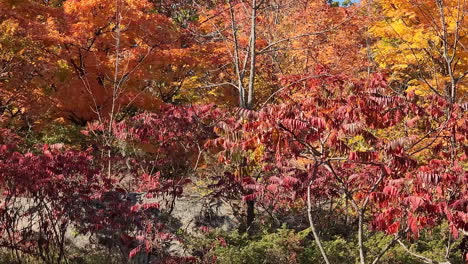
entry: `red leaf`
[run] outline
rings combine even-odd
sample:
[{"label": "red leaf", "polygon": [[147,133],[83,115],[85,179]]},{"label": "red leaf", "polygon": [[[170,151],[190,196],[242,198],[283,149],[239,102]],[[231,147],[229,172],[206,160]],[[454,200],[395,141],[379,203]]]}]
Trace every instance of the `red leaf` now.
[{"label": "red leaf", "polygon": [[258,194],[254,193],[252,194],[244,195],[243,198],[244,201],[252,201],[256,199],[257,195]]},{"label": "red leaf", "polygon": [[159,203],[155,202],[156,203],[147,203],[143,205],[143,209],[145,210],[155,208],[155,209],[159,209],[160,206]]},{"label": "red leaf", "polygon": [[132,212],[138,212],[140,209],[140,205],[138,204],[133,206],[130,208],[131,213]]},{"label": "red leaf", "polygon": [[396,187],[392,186],[385,186],[383,190],[383,193],[388,196],[394,197],[398,195],[399,191]]},{"label": "red leaf", "polygon": [[394,223],[389,226],[388,225],[387,232],[389,234],[394,234],[398,232],[400,227],[400,222],[396,222]]},{"label": "red leaf", "polygon": [[411,128],[414,127],[416,123],[419,119],[419,117],[417,116],[411,119],[406,122],[406,125]]},{"label": "red leaf", "polygon": [[415,196],[411,196],[407,198],[407,200],[410,205],[412,210],[415,211],[424,204],[424,202],[423,198]]},{"label": "red leaf", "polygon": [[132,258],[141,251],[141,245],[131,250],[129,254],[129,258]]},{"label": "red leaf", "polygon": [[270,184],[267,186],[267,190],[271,192],[275,192],[278,191],[278,184]]},{"label": "red leaf", "polygon": [[408,218],[408,226],[409,226],[412,233],[417,234],[418,234],[419,230],[417,218],[410,215]]}]

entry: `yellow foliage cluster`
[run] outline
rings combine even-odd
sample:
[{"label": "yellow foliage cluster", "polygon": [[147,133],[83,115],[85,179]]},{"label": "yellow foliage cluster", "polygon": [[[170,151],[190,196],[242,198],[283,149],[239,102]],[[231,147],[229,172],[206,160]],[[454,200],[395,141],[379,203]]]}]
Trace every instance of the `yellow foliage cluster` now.
[{"label": "yellow foliage cluster", "polygon": [[[423,95],[435,92],[446,96],[446,88],[451,80],[449,66],[453,74],[453,78],[463,77],[468,70],[468,50],[466,50],[468,39],[463,37],[467,32],[468,18],[465,14],[468,7],[468,3],[463,1],[403,0],[376,0],[374,7],[378,21],[372,25],[370,32],[376,40],[373,50],[374,58],[381,67],[390,70],[392,85],[402,91],[410,91],[414,90],[416,94]],[[467,85],[465,81],[461,80],[457,83],[459,91],[458,101],[462,94],[466,93]]]}]

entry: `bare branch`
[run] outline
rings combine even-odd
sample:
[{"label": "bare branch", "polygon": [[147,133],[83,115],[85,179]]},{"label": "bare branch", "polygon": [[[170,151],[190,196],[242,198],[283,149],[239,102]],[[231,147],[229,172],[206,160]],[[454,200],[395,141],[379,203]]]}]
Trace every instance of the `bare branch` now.
[{"label": "bare branch", "polygon": [[428,264],[451,264],[451,262],[447,261],[443,262],[439,262],[423,256],[413,252],[399,239],[397,239],[397,241],[406,252],[412,256]]},{"label": "bare branch", "polygon": [[[313,219],[312,215],[311,194],[311,186],[313,182],[314,181],[310,180],[308,185],[307,192],[308,217],[311,230],[313,234],[315,241],[317,245],[326,264],[330,264],[330,261],[329,261],[326,253],[322,245],[321,240],[316,230]],[[315,178],[318,168],[318,164],[315,164],[312,179]]]},{"label": "bare branch", "polygon": [[269,49],[279,44],[293,40],[316,35],[321,35],[332,31],[339,28],[340,27],[345,24],[350,20],[358,13],[359,9],[355,9],[357,10],[351,15],[345,19],[341,22],[334,26],[324,30],[315,32],[311,32],[298,35],[285,38],[275,41],[269,44],[258,52],[258,54],[262,54],[270,51],[269,50]]}]

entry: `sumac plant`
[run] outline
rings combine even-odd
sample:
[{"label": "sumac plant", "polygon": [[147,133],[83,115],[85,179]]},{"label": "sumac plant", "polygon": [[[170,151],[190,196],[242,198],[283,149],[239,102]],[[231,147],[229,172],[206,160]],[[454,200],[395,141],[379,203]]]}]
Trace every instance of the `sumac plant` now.
[{"label": "sumac plant", "polygon": [[[61,150],[58,146],[44,146],[41,152],[21,154],[4,145],[1,150],[0,175],[2,186],[2,205],[0,213],[1,233],[0,247],[11,251],[19,263],[25,255],[36,257],[45,263],[64,263],[68,257],[68,242],[70,230],[76,230],[80,235],[101,239],[114,240],[113,246],[119,247],[125,260],[132,249],[144,245],[147,252],[154,253],[161,241],[167,241],[172,237],[163,230],[164,225],[158,222],[155,213],[150,211],[158,207],[158,203],[137,203],[127,198],[128,192],[120,187],[114,179],[110,179],[94,164],[92,151]],[[153,184],[158,177],[150,177]]]},{"label": "sumac plant", "polygon": [[[216,129],[219,137],[208,143],[218,154],[219,160],[234,168],[219,179],[218,189],[233,193],[233,182],[237,182],[237,194],[247,200],[253,200],[274,210],[301,204],[307,209],[310,226],[325,262],[329,263],[326,253],[321,245],[319,233],[315,224],[318,218],[313,213],[315,205],[328,200],[343,201],[331,208],[335,220],[350,224],[356,230],[360,263],[377,263],[390,247],[399,244],[413,256],[427,262],[431,261],[410,250],[403,241],[407,238],[415,239],[422,230],[444,222],[449,222],[448,237],[468,232],[467,197],[467,188],[466,157],[467,125],[466,113],[460,105],[450,103],[444,98],[435,96],[419,97],[413,93],[401,94],[388,90],[384,74],[375,74],[366,79],[357,79],[344,75],[332,75],[321,67],[309,76],[290,76],[283,79],[285,88],[278,93],[278,103],[268,105],[258,110],[239,110],[236,116],[219,124]],[[381,230],[392,236],[391,242],[378,253],[370,257],[364,246],[366,230]]]},{"label": "sumac plant", "polygon": [[14,143],[3,139],[0,148],[0,182],[2,194],[0,213],[0,247],[9,250],[19,263],[26,254],[39,259],[45,263],[65,263],[69,258],[68,242],[72,230],[81,236],[88,237],[99,246],[117,250],[123,263],[135,258],[147,262],[184,261],[170,255],[166,249],[176,237],[166,223],[174,204],[174,199],[182,194],[184,186],[191,181],[185,176],[200,161],[200,155],[196,152],[206,139],[213,135],[209,120],[213,119],[219,111],[213,106],[187,107],[176,107],[164,106],[158,114],[141,114],[112,125],[111,134],[104,130],[106,124],[92,123],[83,133],[90,136],[88,149],[80,150],[73,149],[61,144],[45,145],[26,153],[20,153]]}]

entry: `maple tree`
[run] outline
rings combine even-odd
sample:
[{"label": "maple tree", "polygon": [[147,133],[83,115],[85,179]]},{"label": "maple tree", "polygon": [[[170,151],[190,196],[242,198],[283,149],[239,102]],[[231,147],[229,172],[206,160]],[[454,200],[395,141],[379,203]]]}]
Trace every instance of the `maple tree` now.
[{"label": "maple tree", "polygon": [[394,84],[393,86],[401,91],[415,90],[419,94],[426,94],[435,93],[441,96],[448,98],[453,102],[461,102],[465,100],[464,95],[466,91],[465,77],[466,73],[465,65],[466,55],[464,34],[466,21],[465,13],[466,3],[454,1],[375,1],[376,7],[382,15],[380,19],[371,30],[372,34],[379,39],[375,46],[375,58],[382,67],[391,69],[391,80]]},{"label": "maple tree", "polygon": [[[328,67],[332,73],[346,73],[354,75],[368,72],[368,67],[372,67],[372,62],[368,60],[366,52],[367,46],[366,28],[371,18],[365,15],[365,10],[362,6],[349,8],[331,7],[326,3],[319,1],[304,1],[299,4],[292,4],[284,13],[277,30],[269,31],[270,38],[274,39],[279,47],[271,47],[262,51],[266,53],[275,52],[282,55],[279,63],[285,74],[303,74],[320,65]],[[291,34],[290,30],[294,29],[295,36]]]},{"label": "maple tree", "polygon": [[[282,87],[278,81],[283,75],[292,74],[301,74],[308,71],[315,66],[325,64],[337,71],[354,71],[358,72],[367,71],[366,53],[359,51],[366,45],[362,38],[367,23],[360,9],[335,8],[323,1],[228,1],[213,8],[202,4],[199,8],[202,15],[199,22],[201,33],[207,43],[214,44],[214,51],[221,67],[213,69],[213,75],[204,87],[212,89],[209,93],[221,98],[241,107],[258,108]],[[354,67],[356,60],[360,60],[361,68]],[[353,31],[353,37],[348,33]]]},{"label": "maple tree", "polygon": [[[23,9],[18,8],[17,10],[12,9],[9,4],[14,3],[4,2],[0,3],[1,14],[0,21],[1,29],[0,45],[2,51],[0,56],[1,74],[0,82],[1,92],[0,96],[1,114],[1,119],[2,125],[7,125],[11,120],[19,117],[24,120],[21,116],[28,108],[37,109],[40,104],[35,103],[43,101],[36,91],[42,83],[38,81],[38,73],[35,66],[40,68],[44,66],[43,61],[37,59],[41,57],[41,45],[28,35],[25,22],[28,18],[29,13],[24,10],[29,10],[33,12],[38,10],[27,6]],[[30,26],[35,28],[39,32],[44,32],[44,26],[31,22]],[[30,97],[31,94],[36,95]]]},{"label": "maple tree", "polygon": [[[190,101],[197,82],[197,75],[209,63],[202,60],[206,51],[194,44],[183,21],[174,24],[174,19],[158,12],[158,8],[166,11],[167,5],[157,6],[151,2],[139,1],[66,1],[61,5],[43,4],[31,0],[18,3],[2,3],[1,9],[5,11],[3,25],[5,29],[5,63],[3,75],[12,77],[1,83],[5,104],[25,112],[28,106],[36,110],[47,111],[52,118],[63,117],[80,125],[97,118],[107,118],[111,111],[120,112],[132,106],[142,109],[154,109],[161,102]],[[14,71],[11,67],[22,62],[20,72],[31,76],[11,75]],[[18,83],[29,78],[34,80],[27,82],[18,90]],[[25,48],[18,51],[21,47],[27,45],[27,41],[34,43],[33,48]],[[32,72],[28,72],[28,67],[36,69]],[[46,100],[53,100],[52,104]]]}]

